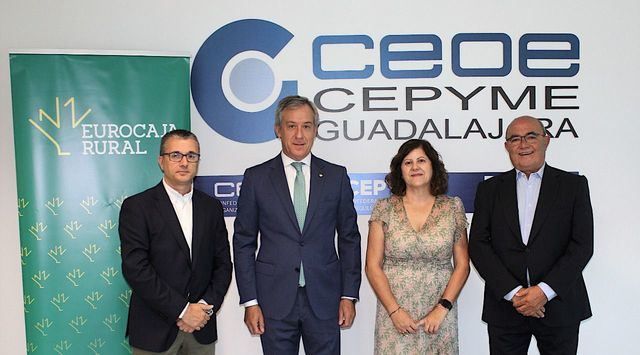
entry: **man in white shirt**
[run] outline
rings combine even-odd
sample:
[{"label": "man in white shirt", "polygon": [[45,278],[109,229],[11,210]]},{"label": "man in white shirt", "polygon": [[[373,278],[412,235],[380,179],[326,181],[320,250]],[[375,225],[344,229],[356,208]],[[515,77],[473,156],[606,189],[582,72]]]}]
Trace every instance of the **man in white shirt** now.
[{"label": "man in white shirt", "polygon": [[193,180],[196,175],[200,158],[199,142],[194,134],[185,130],[173,130],[162,137],[158,163],[163,173],[163,180],[154,187],[126,199],[121,206],[119,227],[123,274],[132,290],[126,335],[135,355],[152,354],[186,354],[195,355],[214,354],[214,343],[217,339],[215,312],[219,310],[230,283],[232,267],[227,232],[223,216],[223,210],[219,201],[193,188]]},{"label": "man in white shirt", "polygon": [[535,335],[540,354],[577,354],[579,323],[592,315],[582,271],[593,254],[593,217],[587,180],[584,176],[576,175],[552,167],[544,161],[550,138],[539,120],[529,116],[521,116],[512,121],[507,128],[505,146],[514,169],[482,182],[478,186],[475,199],[475,209],[469,237],[469,253],[474,265],[485,282],[484,303],[482,319],[487,322],[491,354],[527,354],[531,337]]}]

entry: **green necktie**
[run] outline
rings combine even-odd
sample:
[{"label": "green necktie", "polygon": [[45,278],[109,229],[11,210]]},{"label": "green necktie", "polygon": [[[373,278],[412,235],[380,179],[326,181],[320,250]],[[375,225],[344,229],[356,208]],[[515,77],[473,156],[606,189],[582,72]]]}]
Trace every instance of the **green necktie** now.
[{"label": "green necktie", "polygon": [[[301,232],[304,225],[307,208],[306,191],[305,180],[303,172],[301,167],[305,164],[301,162],[293,162],[292,165],[296,170],[296,175],[294,185],[294,196],[293,201],[294,205],[294,209]],[[299,282],[299,286],[304,288],[305,284],[305,279],[304,275],[302,261],[300,267]]]}]

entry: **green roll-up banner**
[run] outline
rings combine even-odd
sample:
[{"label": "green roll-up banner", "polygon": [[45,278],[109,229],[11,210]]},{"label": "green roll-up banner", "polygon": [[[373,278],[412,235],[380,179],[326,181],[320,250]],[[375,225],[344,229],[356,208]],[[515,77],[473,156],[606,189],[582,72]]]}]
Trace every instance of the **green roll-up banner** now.
[{"label": "green roll-up banner", "polygon": [[190,128],[189,58],[179,56],[55,54],[21,54],[11,53],[10,64],[18,194],[18,205],[27,343],[27,352],[37,354],[130,354],[130,348],[124,336],[130,291],[122,276],[118,230],[118,214],[123,199],[158,183],[162,177],[157,164],[160,139],[164,133],[176,128]]}]

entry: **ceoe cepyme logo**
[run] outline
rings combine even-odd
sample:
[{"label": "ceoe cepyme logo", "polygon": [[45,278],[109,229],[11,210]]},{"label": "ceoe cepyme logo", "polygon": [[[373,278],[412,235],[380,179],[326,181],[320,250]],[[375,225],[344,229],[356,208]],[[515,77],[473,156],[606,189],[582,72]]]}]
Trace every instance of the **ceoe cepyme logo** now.
[{"label": "ceoe cepyme logo", "polygon": [[230,23],[217,30],[205,41],[197,53],[193,63],[191,79],[192,94],[197,110],[208,125],[217,132],[229,139],[244,143],[261,143],[275,139],[273,127],[274,121],[273,115],[279,100],[286,96],[297,94],[297,81],[280,81],[272,67],[274,59],[293,37],[292,33],[277,24],[265,20],[248,19]]}]

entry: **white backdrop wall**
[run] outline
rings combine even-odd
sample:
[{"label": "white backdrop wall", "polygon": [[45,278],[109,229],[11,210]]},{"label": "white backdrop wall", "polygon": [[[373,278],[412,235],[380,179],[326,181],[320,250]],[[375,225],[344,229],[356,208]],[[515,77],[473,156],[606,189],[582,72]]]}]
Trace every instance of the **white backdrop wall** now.
[{"label": "white backdrop wall", "polygon": [[[0,340],[5,354],[25,354],[25,340],[16,203],[16,189],[8,58],[9,49],[65,49],[163,51],[195,53],[212,32],[233,21],[256,18],[278,23],[295,35],[273,64],[278,80],[298,80],[298,93],[311,96],[328,87],[344,87],[354,91],[354,110],[341,114],[322,113],[322,118],[340,122],[381,119],[392,126],[393,119],[409,119],[423,123],[431,117],[442,131],[445,117],[462,123],[453,134],[460,134],[473,117],[494,133],[498,117],[507,121],[524,112],[551,118],[553,134],[564,117],[569,117],[580,138],[565,133],[552,141],[547,158],[552,165],[584,174],[589,178],[595,221],[595,254],[584,272],[595,316],[581,324],[580,354],[638,354],[634,338],[640,311],[636,301],[640,288],[633,261],[640,244],[633,228],[639,213],[636,201],[640,198],[637,183],[640,173],[636,133],[640,131],[635,105],[640,101],[638,60],[640,52],[636,39],[640,34],[637,23],[640,7],[635,1],[620,1],[611,6],[597,1],[568,2],[540,1],[533,3],[459,1],[455,2],[409,1],[393,4],[381,1],[350,3],[327,1],[310,4],[282,1],[275,4],[246,1],[130,1],[92,2],[73,0],[62,2],[29,0],[0,2],[0,147],[5,165],[0,171],[0,216],[4,232],[0,237],[0,286],[2,290]],[[433,79],[388,79],[382,76],[379,67],[380,40],[388,34],[434,34],[442,39],[442,74]],[[518,40],[524,33],[572,33],[580,39],[580,57],[572,62],[580,63],[579,74],[570,78],[528,78],[518,72]],[[453,74],[451,67],[451,38],[458,33],[505,33],[512,39],[512,71],[506,77],[462,78]],[[204,158],[200,175],[241,175],[246,167],[270,158],[279,151],[279,140],[256,144],[243,144],[224,138],[209,127],[192,104],[192,129],[200,136]],[[477,133],[468,139],[441,139],[426,135],[441,153],[449,172],[493,172],[511,168],[500,139],[482,139]],[[316,142],[313,152],[327,160],[346,165],[351,173],[385,172],[400,142],[376,135],[370,140],[349,141],[343,138]],[[329,68],[361,69],[362,62],[376,65],[372,77],[360,80],[319,80],[312,73],[311,42],[320,35],[365,34],[371,38],[375,47],[369,52],[351,48],[329,49],[324,63]],[[486,327],[480,320],[483,282],[473,270],[459,301],[460,348],[462,354],[488,354]],[[243,323],[236,288],[233,282],[219,316],[218,354],[259,354],[259,339],[250,337]],[[372,354],[375,299],[364,277],[355,326],[343,333],[343,354]],[[537,87],[537,109],[491,109],[489,86],[502,86],[515,101],[526,85]],[[561,102],[578,105],[580,109],[544,111],[543,93],[546,85],[567,85],[580,87],[563,93],[578,96]],[[363,112],[361,101],[364,86],[398,87],[398,91],[381,91],[379,96],[394,96],[395,100],[375,102],[379,106],[399,106],[398,112]],[[434,86],[444,91],[440,99],[427,103],[416,103],[415,111],[404,110],[404,86]],[[492,47],[468,48],[474,60],[461,64],[497,67]],[[478,86],[487,86],[467,110],[460,110],[460,101],[443,88],[448,85],[468,94]],[[358,217],[365,249],[368,216]],[[345,104],[343,96],[325,97],[327,106]],[[232,234],[233,218],[227,218],[227,227]],[[343,58],[345,62],[332,62],[330,58]],[[373,123],[368,123],[367,137]]]}]

